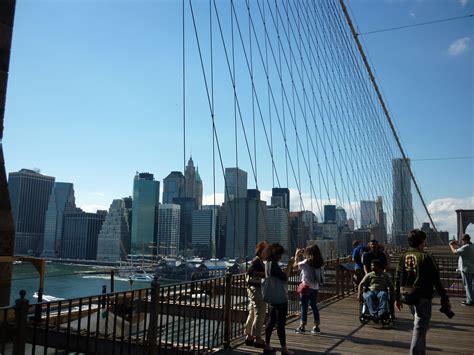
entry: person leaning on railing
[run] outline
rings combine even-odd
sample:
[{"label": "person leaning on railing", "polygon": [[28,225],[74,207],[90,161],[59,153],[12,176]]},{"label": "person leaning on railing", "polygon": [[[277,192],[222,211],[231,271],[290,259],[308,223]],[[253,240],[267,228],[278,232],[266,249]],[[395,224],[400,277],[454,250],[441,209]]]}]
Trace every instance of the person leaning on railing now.
[{"label": "person leaning on railing", "polygon": [[263,301],[261,289],[261,282],[264,277],[265,279],[265,266],[263,262],[263,253],[268,244],[266,241],[261,241],[256,245],[255,256],[250,265],[246,273],[247,287],[247,292],[249,301],[248,308],[249,314],[245,326],[245,341],[246,345],[254,346],[258,348],[264,348],[265,343],[261,336],[266,313],[266,303]]}]

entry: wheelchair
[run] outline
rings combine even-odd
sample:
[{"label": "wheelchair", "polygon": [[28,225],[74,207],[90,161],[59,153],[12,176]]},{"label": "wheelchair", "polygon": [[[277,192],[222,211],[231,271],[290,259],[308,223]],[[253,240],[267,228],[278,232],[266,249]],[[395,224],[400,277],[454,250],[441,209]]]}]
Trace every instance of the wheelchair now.
[{"label": "wheelchair", "polygon": [[[393,296],[390,291],[390,289],[387,289],[388,299],[387,298],[388,308],[388,313],[383,317],[379,318],[375,318],[370,314],[368,306],[365,299],[364,299],[362,303],[359,303],[359,321],[363,324],[367,324],[371,321],[377,324],[380,323],[383,325],[395,324],[395,309],[394,305]],[[364,292],[368,291],[364,288]]]}]

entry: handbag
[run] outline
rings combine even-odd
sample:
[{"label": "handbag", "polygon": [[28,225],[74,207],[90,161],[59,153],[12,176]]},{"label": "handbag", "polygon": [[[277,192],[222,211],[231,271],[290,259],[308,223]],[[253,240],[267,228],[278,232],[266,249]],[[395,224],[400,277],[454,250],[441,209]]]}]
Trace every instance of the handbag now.
[{"label": "handbag", "polygon": [[302,296],[308,296],[310,292],[310,286],[304,282],[301,282],[298,286],[296,290],[297,293]]},{"label": "handbag", "polygon": [[270,261],[265,264],[265,279],[262,280],[261,290],[262,292],[263,301],[270,304],[283,304],[288,302],[288,296],[287,283],[278,278],[274,276],[270,275],[271,266],[272,262]]}]

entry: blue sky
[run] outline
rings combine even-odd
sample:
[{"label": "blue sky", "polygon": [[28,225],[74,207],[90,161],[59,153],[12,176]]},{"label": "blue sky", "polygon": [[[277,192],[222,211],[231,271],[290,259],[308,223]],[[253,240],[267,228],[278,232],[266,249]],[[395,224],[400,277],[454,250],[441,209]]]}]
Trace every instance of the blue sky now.
[{"label": "blue sky", "polygon": [[[77,204],[86,209],[107,208],[113,199],[131,194],[135,171],[150,171],[160,181],[172,170],[183,170],[182,99],[182,30],[180,1],[124,0],[18,0],[16,14],[5,120],[4,147],[7,171],[16,171],[22,168],[40,168],[43,173],[74,184]],[[415,161],[420,159],[474,156],[473,137],[474,128],[473,107],[474,20],[470,18],[449,22],[360,36],[400,135],[426,199],[440,227],[453,232],[454,208],[474,208],[474,159]],[[186,157],[192,156],[204,182],[205,201],[212,204],[212,135],[209,108],[188,4],[186,10]],[[473,1],[348,0],[349,9],[360,33],[380,29],[466,15],[474,13]],[[222,147],[225,166],[235,166],[233,95],[222,48],[214,54],[216,122]],[[209,38],[206,34],[208,1],[195,1],[194,5],[208,81],[210,70]],[[259,188],[267,192],[272,187],[272,175],[267,156],[263,154],[257,158]],[[249,86],[243,51],[236,51],[237,86]],[[254,187],[250,165],[244,145],[238,148],[239,163],[249,174],[249,187]],[[223,1],[219,3],[225,34],[229,34],[229,21]],[[217,200],[222,199],[222,178],[217,165]],[[251,100],[251,90],[239,91],[241,103]],[[214,18],[214,46],[219,46],[217,24]],[[260,151],[266,150],[262,131],[258,134]],[[245,14],[244,1],[236,1],[237,12]],[[275,148],[275,155],[284,156],[284,150]],[[249,114],[249,107],[242,105],[244,116]],[[420,222],[427,220],[419,210]],[[255,75],[264,82],[261,71]],[[267,107],[268,98],[260,97]],[[298,207],[297,197],[293,206]]]}]

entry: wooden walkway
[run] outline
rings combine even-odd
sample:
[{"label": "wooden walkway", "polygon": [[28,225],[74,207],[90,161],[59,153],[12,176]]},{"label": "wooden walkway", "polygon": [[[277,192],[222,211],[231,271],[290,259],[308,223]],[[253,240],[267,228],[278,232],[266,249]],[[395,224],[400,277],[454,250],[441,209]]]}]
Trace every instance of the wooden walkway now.
[{"label": "wooden walkway", "polygon": [[[405,354],[409,352],[413,323],[410,312],[407,306],[400,312],[397,311],[395,325],[383,326],[372,323],[363,326],[358,319],[358,306],[354,294],[344,299],[321,306],[320,312],[321,320],[321,334],[317,336],[308,333],[304,335],[293,333],[299,322],[297,318],[286,325],[287,341],[289,349],[294,351],[298,355],[321,354]],[[455,313],[455,317],[451,319],[439,312],[439,298],[435,298],[433,308],[431,323],[427,338],[427,354],[474,354],[474,306],[461,306],[461,298],[451,298],[452,308]],[[253,354],[262,353],[261,349],[247,347],[242,343],[234,343],[234,350],[222,351],[218,354]],[[275,330],[272,336],[272,346],[279,349],[278,337]],[[308,320],[312,319],[310,314]]]}]

